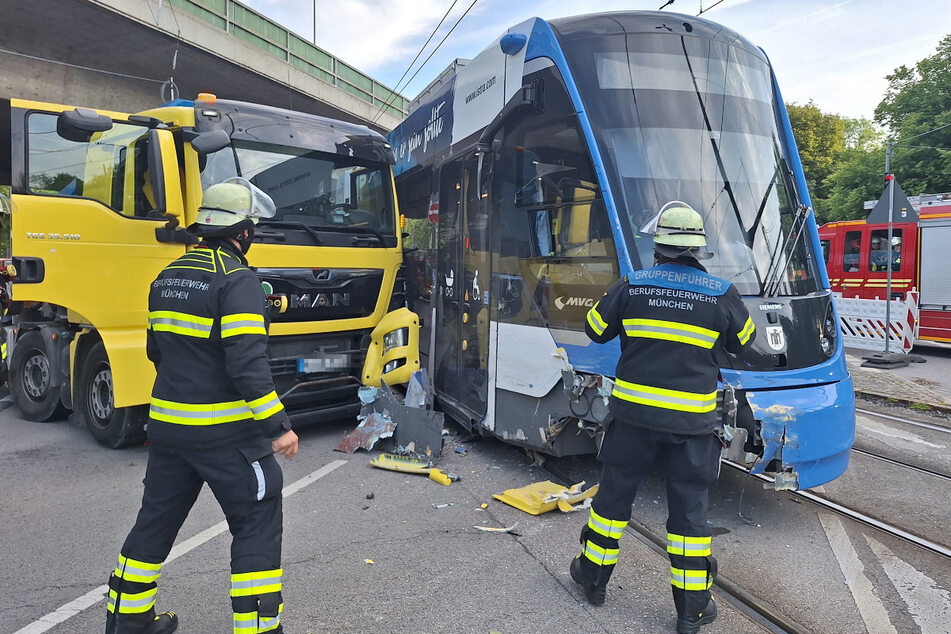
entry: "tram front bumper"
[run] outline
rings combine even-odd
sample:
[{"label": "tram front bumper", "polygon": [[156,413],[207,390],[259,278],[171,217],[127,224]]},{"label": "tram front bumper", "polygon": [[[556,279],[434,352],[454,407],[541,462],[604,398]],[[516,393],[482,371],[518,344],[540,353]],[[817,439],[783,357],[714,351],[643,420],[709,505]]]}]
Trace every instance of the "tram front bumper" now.
[{"label": "tram front bumper", "polygon": [[776,390],[747,390],[745,395],[755,418],[761,425],[760,433],[764,447],[762,458],[750,469],[753,474],[762,473],[767,469],[776,476],[776,489],[807,489],[824,484],[840,476],[848,466],[850,450],[855,440],[855,398],[852,380],[850,376],[844,380],[819,386]]}]

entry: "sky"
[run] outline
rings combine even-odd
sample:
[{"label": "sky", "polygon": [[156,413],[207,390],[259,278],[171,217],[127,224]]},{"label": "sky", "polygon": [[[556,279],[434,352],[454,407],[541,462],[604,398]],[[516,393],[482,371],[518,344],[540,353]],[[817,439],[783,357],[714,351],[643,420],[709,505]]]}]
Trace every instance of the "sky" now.
[{"label": "sky", "polygon": [[[698,15],[729,27],[764,49],[773,64],[784,99],[802,105],[812,100],[823,112],[871,119],[887,88],[886,76],[902,65],[910,67],[934,53],[940,40],[951,33],[951,2],[945,0],[724,0],[674,0],[664,11]],[[656,10],[667,0],[474,0],[409,0],[241,0],[245,4],[310,41],[314,41],[316,11],[316,45],[411,99],[455,59],[474,57],[511,26],[531,17],[552,18],[614,10]],[[448,9],[449,15],[403,81],[399,83],[405,72]],[[465,12],[463,19],[417,74],[416,70]]]}]

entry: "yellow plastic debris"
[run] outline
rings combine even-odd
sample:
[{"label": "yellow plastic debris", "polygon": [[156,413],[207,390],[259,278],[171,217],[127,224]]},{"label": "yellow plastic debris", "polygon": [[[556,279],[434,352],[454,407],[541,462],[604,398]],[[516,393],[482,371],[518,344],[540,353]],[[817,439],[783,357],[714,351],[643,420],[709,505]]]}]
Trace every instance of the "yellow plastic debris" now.
[{"label": "yellow plastic debris", "polygon": [[364,562],[369,565],[373,565],[374,563],[372,559],[364,559]]},{"label": "yellow plastic debris", "polygon": [[585,482],[580,482],[568,488],[550,481],[543,481],[522,487],[508,490],[498,494],[492,494],[494,498],[532,515],[538,515],[558,508],[564,512],[571,512],[582,506],[586,508],[588,504],[580,504],[593,497],[597,491],[599,485],[595,485],[584,491],[581,490]]},{"label": "yellow plastic debris", "polygon": [[448,486],[452,481],[460,479],[455,474],[448,474],[434,467],[427,461],[423,459],[384,453],[377,456],[369,461],[370,465],[378,468],[395,471],[424,475],[428,475],[431,480],[440,484]]}]

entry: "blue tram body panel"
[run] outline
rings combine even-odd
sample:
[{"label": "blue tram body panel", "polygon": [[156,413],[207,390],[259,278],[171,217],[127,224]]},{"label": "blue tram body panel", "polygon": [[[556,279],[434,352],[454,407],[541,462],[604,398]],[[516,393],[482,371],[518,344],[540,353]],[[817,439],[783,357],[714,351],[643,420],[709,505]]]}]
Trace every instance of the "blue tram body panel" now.
[{"label": "blue tram body panel", "polygon": [[[432,368],[452,370],[442,394],[436,377],[437,396],[454,416],[508,442],[557,455],[595,450],[590,416],[582,414],[577,426],[590,434],[587,446],[577,433],[558,436],[567,416],[594,411],[593,403],[604,396],[601,379],[613,377],[620,354],[619,338],[599,346],[558,316],[564,306],[591,306],[605,288],[540,271],[538,255],[513,271],[498,246],[474,246],[500,230],[485,230],[486,222],[514,226],[514,219],[532,213],[530,233],[538,230],[538,212],[509,198],[489,199],[489,191],[454,199],[444,188],[465,189],[505,165],[506,134],[551,108],[553,92],[564,92],[565,116],[573,118],[590,170],[593,191],[605,217],[601,236],[611,236],[616,275],[631,277],[649,264],[650,238],[634,212],[643,212],[646,191],[668,187],[679,178],[686,197],[696,180],[700,205],[716,228],[713,247],[725,258],[710,273],[737,284],[758,330],[755,352],[723,362],[722,379],[736,390],[760,424],[764,449],[752,471],[774,470],[783,482],[807,488],[833,480],[845,471],[855,431],[854,396],[829,285],[804,173],[778,83],[765,52],[735,33],[703,19],[683,15],[683,34],[662,25],[675,14],[651,12],[619,12],[547,21],[536,17],[514,26],[471,61],[458,60],[427,89],[423,102],[388,136],[397,156],[397,188],[405,178],[429,179],[429,221],[438,223],[426,274],[419,279],[432,279]],[[513,115],[512,105],[525,98],[530,77],[546,76],[541,110]],[[453,280],[474,286],[489,271],[500,297],[454,293]],[[640,91],[636,110],[663,103],[660,93],[679,95],[641,121],[621,100]],[[554,152],[549,160],[536,156],[535,164],[557,174],[566,156]],[[571,405],[570,382],[590,396],[588,406]],[[733,221],[746,237],[746,243],[732,242],[723,228]],[[565,197],[549,204],[552,214],[570,209]],[[674,173],[683,162],[707,176]],[[515,362],[537,374],[527,377],[503,364]],[[736,201],[737,184],[748,191],[757,198]],[[466,358],[467,345],[478,344],[480,359]],[[700,102],[695,119],[674,121]],[[760,227],[757,206],[774,214]],[[523,293],[513,305],[506,293],[514,288]],[[409,190],[421,201],[418,179]],[[519,152],[540,150],[512,142]],[[512,321],[527,311],[533,315],[529,321]],[[710,182],[724,189],[710,195]],[[487,248],[492,264],[477,252]],[[723,109],[708,119],[707,108]],[[787,236],[796,236],[787,253]],[[472,201],[488,199],[484,208]],[[459,163],[469,153],[468,167]]]}]

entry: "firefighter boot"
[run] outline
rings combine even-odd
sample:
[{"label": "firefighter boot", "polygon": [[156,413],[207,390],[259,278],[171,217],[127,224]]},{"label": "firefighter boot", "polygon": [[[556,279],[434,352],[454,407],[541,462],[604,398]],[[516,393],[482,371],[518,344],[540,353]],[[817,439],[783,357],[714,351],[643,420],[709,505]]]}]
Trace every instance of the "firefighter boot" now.
[{"label": "firefighter boot", "polygon": [[[587,525],[581,530],[580,541],[584,550],[571,563],[569,571],[572,579],[581,586],[586,600],[591,604],[597,606],[602,605],[605,601],[607,583],[613,570],[617,555],[617,540],[604,539]],[[603,545],[597,542],[605,542]]]},{"label": "firefighter boot", "polygon": [[106,634],[171,634],[177,630],[178,624],[178,617],[172,612],[157,614],[153,610],[142,614],[123,614],[118,616],[111,612],[107,613]]},{"label": "firefighter boot", "polygon": [[711,597],[707,603],[706,607],[702,611],[695,615],[678,617],[676,625],[676,630],[678,634],[697,634],[701,626],[712,623],[717,618],[717,609],[715,603]]},{"label": "firefighter boot", "polygon": [[144,602],[154,602],[156,585],[154,581],[148,583],[127,581],[112,574],[109,581],[109,595],[105,633],[110,634],[170,634],[176,631],[178,624],[178,617],[172,612],[157,614],[152,606],[142,611]]}]

